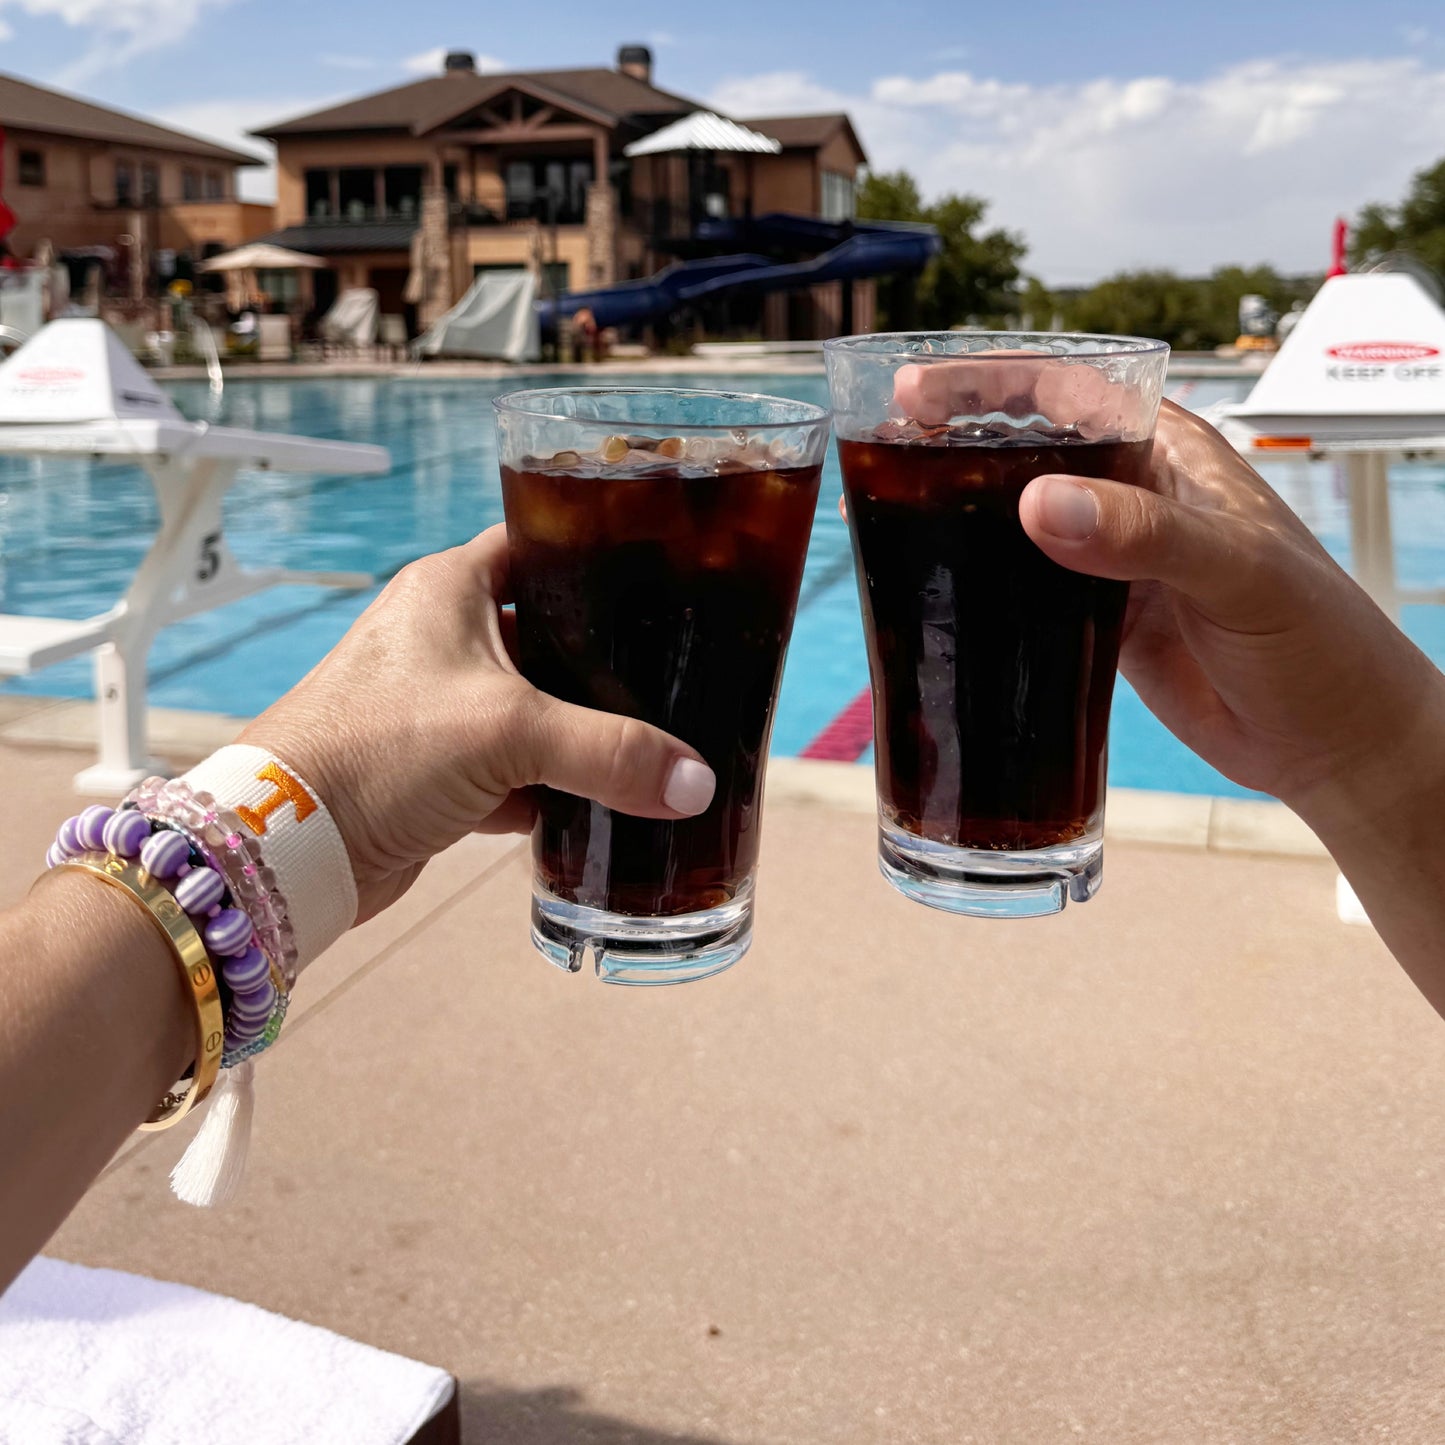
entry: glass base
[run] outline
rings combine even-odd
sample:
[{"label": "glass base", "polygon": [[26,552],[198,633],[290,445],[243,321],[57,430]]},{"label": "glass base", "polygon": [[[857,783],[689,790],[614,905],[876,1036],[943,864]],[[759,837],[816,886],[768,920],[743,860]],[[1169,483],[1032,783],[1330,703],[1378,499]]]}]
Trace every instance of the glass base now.
[{"label": "glass base", "polygon": [[879,867],[887,882],[910,899],[941,910],[972,916],[999,918],[1034,918],[1062,912],[1069,900],[1085,902],[1094,896],[1102,881],[1103,842],[1101,834],[1037,850],[997,851],[956,847],[919,838],[879,820]]},{"label": "glass base", "polygon": [[551,963],[570,972],[578,972],[590,951],[598,977],[606,983],[635,986],[656,986],[696,981],[727,970],[747,952],[752,938],[753,882],[748,878],[731,901],[710,909],[687,914],[653,917],[630,916],[567,902],[534,885],[530,932],[533,944]]}]

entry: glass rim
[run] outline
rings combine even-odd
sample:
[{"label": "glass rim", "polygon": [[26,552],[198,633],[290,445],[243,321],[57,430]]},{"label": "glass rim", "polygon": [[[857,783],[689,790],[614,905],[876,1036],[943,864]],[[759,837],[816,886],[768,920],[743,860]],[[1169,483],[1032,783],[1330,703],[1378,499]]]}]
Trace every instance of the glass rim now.
[{"label": "glass rim", "polygon": [[1150,356],[1170,351],[1170,344],[1154,338],[1100,333],[972,329],[946,331],[926,330],[867,333],[824,340],[824,354],[844,354],[884,358],[898,357],[925,363],[935,360],[983,360],[1016,361],[1027,359],[1016,354],[1008,355],[1003,349],[953,352],[908,351],[902,348],[904,343],[932,339],[983,337],[1013,338],[1020,341],[1039,340],[1100,343],[1099,349],[1077,353],[1038,351],[1033,355],[1060,358],[1076,355],[1081,358],[1098,359]]},{"label": "glass rim", "polygon": [[[777,431],[830,425],[833,416],[830,409],[811,403],[764,393],[753,393],[702,388],[632,386],[555,387],[529,388],[503,393],[491,399],[494,410],[547,421],[578,422],[594,425],[613,425],[630,429],[663,428],[673,434],[736,431]],[[562,395],[586,396],[702,398],[739,403],[765,403],[796,408],[800,414],[792,419],[776,421],[721,420],[710,422],[651,420],[571,416],[546,409],[536,403],[542,398]]]}]

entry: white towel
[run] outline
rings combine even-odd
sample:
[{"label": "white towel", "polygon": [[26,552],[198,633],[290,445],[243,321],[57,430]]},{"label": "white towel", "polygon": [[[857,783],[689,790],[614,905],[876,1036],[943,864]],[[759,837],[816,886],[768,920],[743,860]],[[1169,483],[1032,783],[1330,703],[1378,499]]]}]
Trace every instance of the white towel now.
[{"label": "white towel", "polygon": [[176,1284],[40,1258],[25,1270],[0,1300],[0,1441],[7,1445],[306,1445],[402,1445],[448,1398],[452,1385],[448,1373],[237,1301]]}]

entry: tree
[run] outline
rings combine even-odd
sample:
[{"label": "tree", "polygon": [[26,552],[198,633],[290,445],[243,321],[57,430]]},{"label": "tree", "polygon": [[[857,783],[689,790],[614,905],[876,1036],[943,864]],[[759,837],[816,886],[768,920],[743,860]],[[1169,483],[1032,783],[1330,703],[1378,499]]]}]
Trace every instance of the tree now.
[{"label": "tree", "polygon": [[981,231],[988,203],[973,196],[948,194],[925,206],[915,180],[905,171],[868,173],[858,191],[859,219],[931,223],[938,230],[943,248],[918,277],[891,277],[879,288],[880,325],[943,329],[962,324],[1003,324],[1009,314],[1018,310],[1019,264],[1027,250],[1022,237],[1001,229]]},{"label": "tree", "polygon": [[1234,341],[1239,332],[1238,311],[1240,298],[1247,294],[1260,294],[1277,314],[1284,314],[1296,300],[1308,300],[1319,285],[1319,277],[1289,278],[1279,276],[1270,266],[1220,268],[1207,278],[1186,278],[1165,270],[1123,273],[1106,279],[1063,303],[1066,326],[1077,330],[1156,337],[1181,350],[1205,350]]},{"label": "tree", "polygon": [[1400,251],[1410,254],[1445,278],[1445,157],[1432,166],[1416,173],[1403,201],[1396,208],[1373,203],[1364,207],[1355,221],[1350,247],[1350,259],[1355,266],[1368,264],[1389,252]]}]

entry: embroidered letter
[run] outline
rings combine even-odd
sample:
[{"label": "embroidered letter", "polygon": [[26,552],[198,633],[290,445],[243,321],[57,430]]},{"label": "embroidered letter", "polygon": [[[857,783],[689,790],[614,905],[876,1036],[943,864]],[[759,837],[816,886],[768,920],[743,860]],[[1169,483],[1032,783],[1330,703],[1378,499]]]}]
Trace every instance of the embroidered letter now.
[{"label": "embroidered letter", "polygon": [[255,834],[262,835],[266,833],[266,818],[288,800],[294,805],[296,821],[303,821],[316,810],[316,803],[303,786],[275,762],[268,762],[256,775],[258,781],[274,783],[276,789],[255,809],[243,805],[236,808],[236,813]]}]

